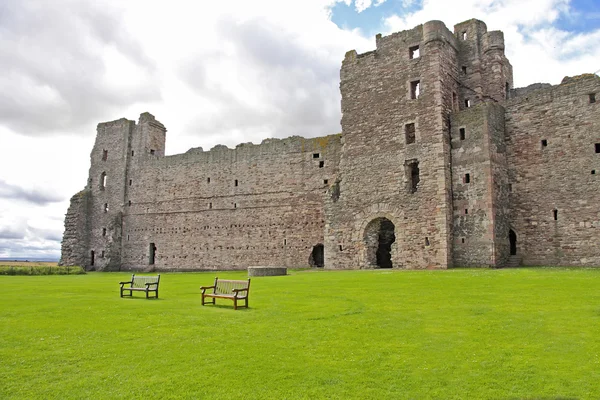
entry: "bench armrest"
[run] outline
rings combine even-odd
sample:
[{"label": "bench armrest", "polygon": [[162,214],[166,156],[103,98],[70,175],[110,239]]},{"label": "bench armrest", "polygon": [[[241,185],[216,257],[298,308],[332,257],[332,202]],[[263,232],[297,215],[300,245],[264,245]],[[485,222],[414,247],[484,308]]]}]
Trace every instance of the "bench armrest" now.
[{"label": "bench armrest", "polygon": [[122,285],[127,284],[131,284],[134,282],[132,281],[129,281],[125,282],[121,282],[118,284]]},{"label": "bench armrest", "polygon": [[234,297],[237,297],[238,293],[241,292],[245,292],[247,293],[249,289],[247,288],[244,288],[240,289],[232,289],[232,291],[234,295]]},{"label": "bench armrest", "polygon": [[157,285],[160,283],[158,282],[152,282],[148,283],[145,283],[145,284],[147,287],[151,285]]},{"label": "bench armrest", "polygon": [[215,285],[211,286],[201,286],[200,289],[203,290],[214,288],[215,288]]}]

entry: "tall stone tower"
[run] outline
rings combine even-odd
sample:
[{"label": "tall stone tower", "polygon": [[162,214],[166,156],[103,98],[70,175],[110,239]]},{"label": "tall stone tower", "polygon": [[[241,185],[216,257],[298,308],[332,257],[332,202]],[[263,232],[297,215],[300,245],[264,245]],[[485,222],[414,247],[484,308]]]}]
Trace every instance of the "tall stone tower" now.
[{"label": "tall stone tower", "polygon": [[[512,70],[504,55],[502,32],[488,32],[483,21],[469,20],[456,26],[452,34],[441,21],[431,21],[410,30],[376,38],[376,51],[358,55],[354,50],[347,53],[341,69],[342,117],[343,141],[338,182],[326,204],[325,265],[330,268],[347,268],[348,264],[362,267],[445,268],[453,265],[454,227],[456,219],[453,201],[454,172],[463,173],[456,165],[452,148],[454,127],[452,116],[483,103],[476,119],[483,113],[491,118],[499,114],[498,126],[485,126],[488,141],[503,133],[503,110],[484,104],[503,100],[512,84]],[[492,207],[498,205],[488,197],[495,196],[487,186],[480,195],[487,200],[484,219],[492,220]],[[496,175],[507,176],[505,159],[498,161],[498,170],[489,171],[486,179]],[[490,164],[491,156],[488,145],[484,163]],[[485,265],[496,262],[491,257],[480,262]],[[490,225],[485,221],[478,221],[478,227]],[[477,162],[469,157],[465,157],[465,162]],[[460,160],[462,153],[456,153],[456,158]],[[487,238],[492,243],[493,235]]]},{"label": "tall stone tower", "polygon": [[71,224],[66,224],[65,237],[73,240],[63,240],[61,264],[68,265],[84,265],[91,269],[104,270],[119,270],[121,265],[123,217],[131,203],[128,197],[129,188],[133,183],[130,177],[136,170],[141,161],[150,157],[164,157],[165,141],[166,128],[149,113],[145,113],[140,116],[139,124],[125,119],[98,124],[96,140],[90,156],[91,164],[86,188],[71,199],[71,205],[65,219]]}]

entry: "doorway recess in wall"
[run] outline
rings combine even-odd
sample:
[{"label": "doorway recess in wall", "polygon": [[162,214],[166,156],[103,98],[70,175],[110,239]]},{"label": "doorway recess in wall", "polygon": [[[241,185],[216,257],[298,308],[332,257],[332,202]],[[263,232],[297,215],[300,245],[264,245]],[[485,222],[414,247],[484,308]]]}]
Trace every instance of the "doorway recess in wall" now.
[{"label": "doorway recess in wall", "polygon": [[510,255],[516,255],[517,253],[517,236],[515,232],[511,229],[510,228],[509,233],[510,251]]},{"label": "doorway recess in wall", "polygon": [[392,245],[395,241],[395,226],[389,219],[382,217],[375,219],[368,224],[364,233],[364,238],[367,249],[367,262],[369,265],[376,266],[380,268],[392,268],[391,249]]},{"label": "doorway recess in wall", "polygon": [[309,258],[309,265],[312,267],[323,268],[324,266],[324,248],[323,244],[318,244],[313,247],[311,254]]}]

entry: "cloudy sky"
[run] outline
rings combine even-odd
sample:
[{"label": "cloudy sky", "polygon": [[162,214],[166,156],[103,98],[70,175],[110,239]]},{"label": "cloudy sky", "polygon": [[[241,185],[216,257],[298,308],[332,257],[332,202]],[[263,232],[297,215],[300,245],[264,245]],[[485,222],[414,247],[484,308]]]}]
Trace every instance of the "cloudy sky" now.
[{"label": "cloudy sky", "polygon": [[244,141],[258,143],[264,138],[297,135],[311,137],[340,132],[339,68],[345,52],[351,49],[363,52],[375,49],[374,36],[411,28],[432,19],[443,20],[451,30],[454,24],[474,17],[485,21],[489,29],[505,32],[506,52],[514,67],[516,87],[538,82],[559,83],[564,76],[600,71],[600,0],[223,0],[219,1],[87,0],[0,0],[0,202],[0,258],[59,258],[64,219],[70,197],[85,186],[97,123],[122,118],[136,120],[141,112],[149,111],[167,126],[167,154],[176,154],[201,145],[206,151],[218,143],[233,146]]}]

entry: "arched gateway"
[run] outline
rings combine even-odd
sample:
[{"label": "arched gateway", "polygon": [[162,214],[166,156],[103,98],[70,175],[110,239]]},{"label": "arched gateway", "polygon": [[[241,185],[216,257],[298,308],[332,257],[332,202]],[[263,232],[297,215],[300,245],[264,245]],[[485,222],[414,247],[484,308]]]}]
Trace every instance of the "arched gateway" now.
[{"label": "arched gateway", "polygon": [[366,227],[364,233],[364,240],[366,247],[367,264],[381,268],[393,268],[391,251],[392,249],[392,245],[395,241],[395,226],[390,220],[384,217],[380,217],[371,221]]}]

